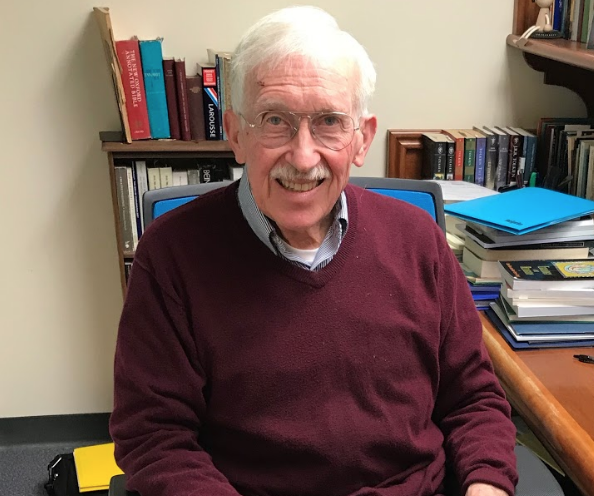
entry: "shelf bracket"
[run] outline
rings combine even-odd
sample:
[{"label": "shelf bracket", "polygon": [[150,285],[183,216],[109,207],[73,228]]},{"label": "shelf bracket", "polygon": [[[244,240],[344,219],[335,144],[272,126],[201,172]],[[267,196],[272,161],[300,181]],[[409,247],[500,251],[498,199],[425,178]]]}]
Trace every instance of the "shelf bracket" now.
[{"label": "shelf bracket", "polygon": [[528,65],[535,70],[544,73],[544,83],[548,85],[562,86],[571,90],[580,96],[584,102],[587,110],[588,116],[594,116],[594,72],[586,69],[554,60],[541,57],[524,51],[523,55]]}]

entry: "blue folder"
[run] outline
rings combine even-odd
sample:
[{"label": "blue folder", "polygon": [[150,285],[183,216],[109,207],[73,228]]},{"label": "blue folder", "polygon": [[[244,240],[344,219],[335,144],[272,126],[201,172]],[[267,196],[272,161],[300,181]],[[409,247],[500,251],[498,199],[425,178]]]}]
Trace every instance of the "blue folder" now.
[{"label": "blue folder", "polygon": [[589,200],[547,189],[535,187],[528,187],[509,191],[503,193],[446,205],[444,207],[445,212],[468,221],[488,226],[514,234],[525,234],[552,225],[577,218],[594,212],[594,201]]}]

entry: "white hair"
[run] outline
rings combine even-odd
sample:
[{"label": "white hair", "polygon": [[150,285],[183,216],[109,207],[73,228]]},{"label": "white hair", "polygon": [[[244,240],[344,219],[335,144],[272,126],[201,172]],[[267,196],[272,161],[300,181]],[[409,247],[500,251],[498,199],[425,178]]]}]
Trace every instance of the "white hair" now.
[{"label": "white hair", "polygon": [[257,68],[264,66],[270,69],[287,62],[289,58],[295,55],[303,56],[313,63],[329,67],[343,60],[352,63],[352,74],[347,75],[354,80],[353,109],[360,117],[368,113],[367,107],[375,88],[376,74],[375,68],[363,46],[348,33],[341,30],[334,18],[322,9],[310,6],[298,6],[287,8],[271,13],[260,20],[244,34],[232,57],[230,75],[232,108],[237,113],[244,113],[245,82],[248,75]]}]

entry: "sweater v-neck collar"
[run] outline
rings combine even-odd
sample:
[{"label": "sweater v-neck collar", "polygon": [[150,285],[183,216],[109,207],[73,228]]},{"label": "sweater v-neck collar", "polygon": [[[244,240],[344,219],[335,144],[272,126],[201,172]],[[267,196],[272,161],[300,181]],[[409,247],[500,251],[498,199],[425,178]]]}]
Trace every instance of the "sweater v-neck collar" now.
[{"label": "sweater v-neck collar", "polygon": [[349,220],[348,229],[337,252],[329,263],[321,269],[314,271],[299,266],[273,253],[255,234],[242,214],[237,197],[238,184],[234,184],[226,189],[225,200],[226,207],[230,213],[230,227],[237,246],[241,246],[241,252],[252,260],[247,262],[267,266],[297,281],[317,288],[322,287],[341,269],[351,253],[356,238],[358,217],[358,208],[356,195],[352,192],[353,186],[349,185],[345,188]]}]

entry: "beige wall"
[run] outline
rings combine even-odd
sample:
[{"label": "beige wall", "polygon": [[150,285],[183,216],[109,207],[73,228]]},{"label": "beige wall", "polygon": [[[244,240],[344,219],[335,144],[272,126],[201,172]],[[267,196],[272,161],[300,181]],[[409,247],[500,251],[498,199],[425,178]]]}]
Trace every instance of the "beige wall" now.
[{"label": "beige wall", "polygon": [[[112,398],[111,372],[116,329],[121,303],[106,158],[100,151],[98,131],[118,128],[118,117],[96,25],[91,15],[93,3],[85,0],[57,0],[53,2],[9,2],[3,7],[0,43],[2,58],[0,137],[2,144],[2,192],[0,196],[2,274],[0,280],[0,417],[110,411]],[[541,75],[528,69],[518,53],[505,47],[505,36],[511,30],[513,0],[387,1],[311,0],[329,11],[366,46],[379,71],[377,93],[371,109],[379,116],[379,132],[365,167],[356,173],[381,177],[385,166],[385,137],[387,128],[462,127],[488,123],[534,126],[540,115],[584,115],[583,103],[567,90],[542,86]],[[206,47],[232,49],[245,27],[270,10],[296,3],[289,1],[122,0],[111,5],[116,38],[163,36],[166,56],[185,56],[190,72],[204,56]],[[225,18],[225,27],[215,19]]]}]

